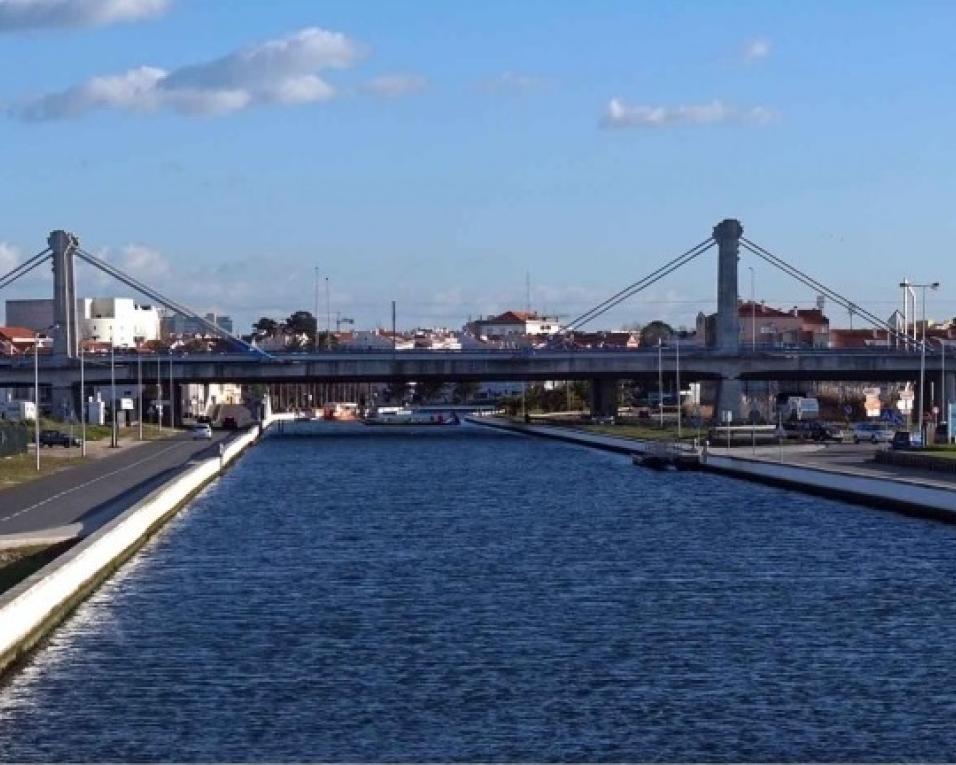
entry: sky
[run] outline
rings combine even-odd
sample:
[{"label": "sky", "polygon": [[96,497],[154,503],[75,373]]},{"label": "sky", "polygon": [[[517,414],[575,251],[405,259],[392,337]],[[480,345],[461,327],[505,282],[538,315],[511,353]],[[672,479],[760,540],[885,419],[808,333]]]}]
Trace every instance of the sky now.
[{"label": "sky", "polygon": [[[900,304],[900,279],[943,283],[927,300],[931,318],[956,316],[954,181],[956,176],[953,30],[956,5],[950,2],[799,2],[489,0],[479,3],[397,0],[0,0],[0,275],[45,247],[47,232],[60,227],[77,233],[84,247],[194,310],[232,314],[241,332],[261,315],[283,318],[296,309],[315,310],[317,272],[320,326],[338,314],[366,327],[390,323],[390,301],[396,300],[399,326],[460,326],[470,317],[526,306],[542,311],[571,318],[700,241],[726,216],[742,220],[745,235],[883,317]],[[595,329],[660,319],[691,327],[697,312],[715,310],[716,256],[711,252],[595,322]],[[740,262],[742,296],[755,295],[780,308],[813,304],[813,292],[745,253]],[[50,295],[49,273],[37,273],[0,292],[0,299]],[[129,295],[129,290],[82,267],[80,295]],[[847,312],[833,308],[831,322],[847,327]]]}]

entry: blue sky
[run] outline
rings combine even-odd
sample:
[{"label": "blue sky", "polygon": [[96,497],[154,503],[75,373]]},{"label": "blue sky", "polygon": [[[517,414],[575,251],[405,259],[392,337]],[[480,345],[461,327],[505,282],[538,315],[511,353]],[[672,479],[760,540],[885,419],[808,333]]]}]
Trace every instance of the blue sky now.
[{"label": "blue sky", "polygon": [[[280,316],[314,304],[314,268],[329,278],[332,308],[366,326],[389,321],[389,301],[398,300],[400,325],[459,325],[469,316],[525,305],[525,272],[531,273],[533,307],[573,315],[704,238],[722,217],[740,217],[747,235],[884,316],[896,306],[901,277],[944,282],[928,311],[936,318],[956,315],[956,268],[953,264],[956,100],[951,30],[956,28],[956,6],[950,3],[704,2],[326,2],[307,0],[0,0],[0,270],[43,248],[47,231],[62,227],[78,233],[84,245],[195,308],[233,313],[241,329],[261,314]],[[598,322],[608,327],[662,317],[681,325],[714,305],[715,258],[709,256]],[[785,307],[813,302],[812,292],[743,257],[740,291],[749,294],[749,265],[755,265],[758,296]],[[37,277],[1,296],[46,295],[48,284]],[[83,294],[126,292],[87,274]]]}]

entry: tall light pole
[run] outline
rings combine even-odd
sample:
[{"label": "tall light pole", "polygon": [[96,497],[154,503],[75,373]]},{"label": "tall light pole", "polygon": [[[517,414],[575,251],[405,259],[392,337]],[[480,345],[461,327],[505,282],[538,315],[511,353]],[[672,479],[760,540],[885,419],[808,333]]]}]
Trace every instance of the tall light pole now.
[{"label": "tall light pole", "polygon": [[921,310],[922,316],[922,328],[920,370],[919,406],[918,417],[918,425],[921,442],[921,446],[925,447],[923,429],[925,402],[924,398],[925,376],[926,346],[926,289],[937,290],[941,286],[939,282],[918,284],[908,283],[905,285],[912,288],[918,288],[922,290]]},{"label": "tall light pole", "polygon": [[137,344],[137,360],[138,382],[138,397],[139,407],[138,405],[139,440],[142,441],[144,437],[143,434],[143,392],[142,369],[142,361],[141,348]]},{"label": "tall light pole", "polygon": [[115,367],[114,340],[114,331],[111,326],[110,337],[110,363],[111,385],[111,418],[112,422],[111,433],[111,448],[117,448],[118,444],[116,398]]},{"label": "tall light pole", "polygon": [[755,292],[755,278],[753,266],[748,266],[748,270],[750,271],[752,320],[752,352],[755,352],[756,340],[756,315]]},{"label": "tall light pole", "polygon": [[171,347],[169,350],[169,401],[170,418],[169,422],[171,431],[175,429],[175,399],[174,388],[173,365],[173,351]]},{"label": "tall light pole", "polygon": [[676,343],[676,392],[677,414],[677,425],[678,441],[680,441],[682,433],[682,403],[680,377],[680,338],[679,333],[675,333]]},{"label": "tall light pole", "polygon": [[80,364],[80,375],[81,417],[81,454],[84,458],[87,453],[86,433],[87,403],[85,389],[85,357],[82,339],[79,344]]},{"label": "tall light pole", "polygon": [[319,284],[320,280],[319,267],[315,265],[314,272],[314,310],[315,330],[313,340],[313,351],[318,349],[318,332],[319,296]]},{"label": "tall light pole", "polygon": [[659,335],[658,340],[658,350],[659,404],[659,420],[660,426],[663,430],[664,422],[663,382],[662,359],[662,339]]},{"label": "tall light pole", "polygon": [[40,413],[39,390],[38,363],[39,332],[34,332],[34,370],[35,374],[34,387],[34,394],[35,410],[34,414],[35,426],[35,456],[36,470],[40,471]]},{"label": "tall light pole", "polygon": [[157,369],[157,399],[156,403],[158,431],[161,433],[163,428],[162,419],[162,392],[161,369],[161,356],[159,352],[159,348],[156,349]]},{"label": "tall light pole", "polygon": [[327,312],[327,328],[326,345],[328,350],[331,350],[331,312],[330,293],[329,278],[327,275],[325,278],[326,304]]}]

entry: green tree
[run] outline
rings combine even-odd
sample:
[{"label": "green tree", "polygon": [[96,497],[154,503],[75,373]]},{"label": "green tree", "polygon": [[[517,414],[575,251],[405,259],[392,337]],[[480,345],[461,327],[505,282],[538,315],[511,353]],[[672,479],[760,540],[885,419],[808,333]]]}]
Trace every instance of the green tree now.
[{"label": "green tree", "polygon": [[264,337],[272,337],[279,331],[280,325],[276,320],[268,317],[260,317],[252,326],[255,334]]},{"label": "green tree", "polygon": [[284,324],[285,330],[291,334],[305,334],[312,342],[315,338],[317,327],[317,320],[310,312],[300,310],[294,312],[285,320]]},{"label": "green tree", "polygon": [[660,320],[656,320],[649,323],[642,328],[640,332],[640,345],[643,347],[657,345],[659,340],[664,344],[669,342],[673,334],[673,328],[665,322]]}]

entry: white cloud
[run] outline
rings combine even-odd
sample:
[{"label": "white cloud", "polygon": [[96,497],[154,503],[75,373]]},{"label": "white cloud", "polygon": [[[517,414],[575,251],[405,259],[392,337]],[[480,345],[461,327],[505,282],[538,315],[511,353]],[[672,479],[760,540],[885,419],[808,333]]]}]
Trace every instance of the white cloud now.
[{"label": "white cloud", "polygon": [[0,0],[0,32],[31,29],[98,26],[143,20],[161,15],[169,6],[169,0]]},{"label": "white cloud", "polygon": [[771,41],[765,38],[755,38],[744,43],[743,56],[746,61],[755,61],[764,59],[770,56],[772,52],[772,45]]},{"label": "white cloud", "polygon": [[77,117],[98,109],[110,109],[139,112],[151,112],[167,109],[183,114],[211,116],[225,114],[260,104],[292,105],[325,101],[335,97],[335,89],[318,75],[320,71],[351,66],[362,55],[359,46],[344,35],[314,27],[304,29],[289,36],[246,47],[215,60],[170,71],[148,66],[139,67],[121,74],[97,77],[63,91],[42,96],[13,110],[13,115],[32,122]]},{"label": "white cloud", "polygon": [[123,271],[148,284],[150,279],[164,277],[171,272],[170,264],[160,252],[145,245],[130,244],[123,247],[118,267]]},{"label": "white cloud", "polygon": [[418,92],[424,89],[427,83],[426,79],[422,75],[406,74],[388,74],[373,78],[366,83],[365,88],[374,94],[389,97],[398,97]]},{"label": "white cloud", "polygon": [[5,242],[0,241],[0,276],[8,273],[14,269],[20,261],[20,252],[18,248]]},{"label": "white cloud", "polygon": [[640,127],[664,127],[683,124],[713,124],[729,122],[764,123],[773,119],[776,115],[774,111],[766,107],[760,106],[745,108],[736,107],[717,100],[705,104],[665,106],[653,105],[631,105],[618,98],[614,98],[609,102],[601,121],[601,126],[611,128]]}]

